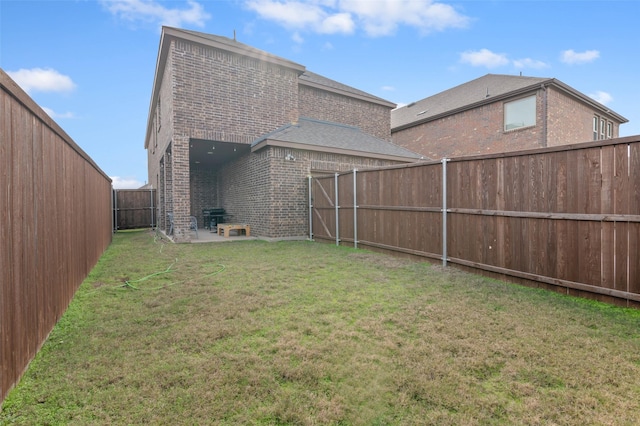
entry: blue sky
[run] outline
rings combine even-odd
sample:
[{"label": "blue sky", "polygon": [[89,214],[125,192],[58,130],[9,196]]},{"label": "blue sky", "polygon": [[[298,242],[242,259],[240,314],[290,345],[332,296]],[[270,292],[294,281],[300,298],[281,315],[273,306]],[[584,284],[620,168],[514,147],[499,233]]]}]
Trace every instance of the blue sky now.
[{"label": "blue sky", "polygon": [[596,99],[629,120],[620,130],[621,137],[640,133],[640,1],[533,1],[327,0],[190,0],[170,1],[148,0],[0,0],[0,67],[9,74],[29,93],[114,181],[114,187],[135,188],[147,182],[147,170],[144,137],[162,24],[230,37],[235,33],[237,40],[304,65],[309,70],[401,105],[419,100],[489,73],[555,78]]}]

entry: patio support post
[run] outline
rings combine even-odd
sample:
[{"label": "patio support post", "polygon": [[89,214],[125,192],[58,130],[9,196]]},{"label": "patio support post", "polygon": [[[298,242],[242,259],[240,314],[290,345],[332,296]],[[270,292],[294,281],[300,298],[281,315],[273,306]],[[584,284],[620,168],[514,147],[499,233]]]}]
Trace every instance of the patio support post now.
[{"label": "patio support post", "polygon": [[338,247],[340,241],[339,236],[339,207],[338,198],[339,194],[338,185],[338,179],[339,175],[336,171],[335,176],[335,229],[335,236],[336,244]]},{"label": "patio support post", "polygon": [[442,235],[443,233],[442,242],[442,263],[443,267],[447,267],[447,170],[446,165],[449,160],[445,158],[441,159],[442,165]]},{"label": "patio support post", "polygon": [[353,169],[353,210],[354,232],[354,248],[358,248],[358,243],[357,222],[357,180],[356,176],[357,172],[357,169]]},{"label": "patio support post", "polygon": [[190,221],[191,202],[190,195],[190,175],[189,152],[189,137],[184,135],[179,136],[174,134],[171,145],[171,154],[170,159],[171,167],[171,203],[174,223],[173,234],[173,240],[178,243],[186,242],[191,242]]}]

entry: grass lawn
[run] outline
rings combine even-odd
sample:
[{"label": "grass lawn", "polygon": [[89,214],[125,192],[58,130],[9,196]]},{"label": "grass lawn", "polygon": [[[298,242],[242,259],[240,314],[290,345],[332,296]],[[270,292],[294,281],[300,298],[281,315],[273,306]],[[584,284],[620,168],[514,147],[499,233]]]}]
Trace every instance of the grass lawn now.
[{"label": "grass lawn", "polygon": [[158,240],[147,230],[119,233],[85,282],[18,386],[9,395],[0,414],[0,424],[151,424],[196,425],[212,424],[459,425],[490,424],[627,425],[640,424],[640,312],[512,285],[441,267],[333,245],[307,242],[243,242],[177,245]]}]

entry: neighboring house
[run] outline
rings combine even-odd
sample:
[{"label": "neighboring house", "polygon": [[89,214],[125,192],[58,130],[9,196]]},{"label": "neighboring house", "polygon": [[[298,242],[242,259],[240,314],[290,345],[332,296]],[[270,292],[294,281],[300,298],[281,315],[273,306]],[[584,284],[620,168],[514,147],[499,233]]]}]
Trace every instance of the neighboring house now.
[{"label": "neighboring house", "polygon": [[447,157],[475,154],[494,153],[569,144],[618,137],[620,125],[628,120],[599,103],[556,79],[518,76],[488,74],[482,77],[392,111],[391,125],[392,139],[394,143],[435,160]]},{"label": "neighboring house", "polygon": [[224,208],[233,222],[250,224],[252,235],[274,238],[308,236],[308,175],[413,162],[419,155],[391,143],[390,112],[395,104],[308,71],[301,65],[224,37],[163,26],[151,98],[145,143],[148,154],[149,183],[157,189],[159,226],[169,231],[168,214],[172,212],[174,241],[189,241],[191,237],[189,230],[190,216],[195,216],[202,228],[203,208]]}]

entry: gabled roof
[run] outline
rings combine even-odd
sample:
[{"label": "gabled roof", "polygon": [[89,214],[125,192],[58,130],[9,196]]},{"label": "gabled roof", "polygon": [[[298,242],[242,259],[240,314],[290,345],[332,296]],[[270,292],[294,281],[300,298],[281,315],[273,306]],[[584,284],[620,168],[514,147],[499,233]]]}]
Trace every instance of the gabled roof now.
[{"label": "gabled roof", "polygon": [[258,59],[297,70],[301,73],[305,70],[304,66],[289,60],[245,44],[229,38],[222,36],[194,31],[168,27],[163,27],[163,33],[166,35],[178,36],[183,39],[228,51],[234,53]]},{"label": "gabled roof", "polygon": [[309,71],[305,71],[299,78],[299,83],[310,87],[314,87],[340,94],[379,104],[385,106],[392,108],[396,108],[396,104],[362,91],[327,78]]},{"label": "gabled roof", "polygon": [[365,157],[411,162],[421,159],[420,155],[399,146],[364,133],[357,127],[307,118],[300,118],[297,123],[288,124],[258,139],[252,143],[251,151],[256,151],[266,146],[278,146],[305,150],[327,152]]},{"label": "gabled roof", "polygon": [[147,132],[145,136],[145,149],[150,139],[152,121],[151,117],[159,95],[159,86],[162,81],[165,70],[169,48],[172,40],[178,39],[185,40],[214,48],[220,49],[241,55],[257,59],[294,70],[299,75],[306,71],[304,66],[229,38],[210,34],[170,27],[163,26],[160,41],[149,108],[149,112],[147,124]]},{"label": "gabled roof", "polygon": [[627,119],[610,110],[605,106],[556,79],[535,77],[489,74],[444,91],[437,94],[392,111],[391,116],[391,127],[393,132],[399,130],[477,107],[538,89],[542,86],[553,86],[590,105],[622,123],[627,122]]},{"label": "gabled roof", "polygon": [[294,70],[299,76],[298,82],[300,84],[385,106],[391,108],[395,108],[396,104],[354,88],[306,70],[305,66],[242,43],[226,37],[189,30],[163,26],[161,35],[152,91],[147,124],[147,132],[145,138],[145,149],[150,139],[153,108],[156,104],[159,93],[159,86],[162,81],[171,40],[178,39],[184,40],[246,56]]}]

